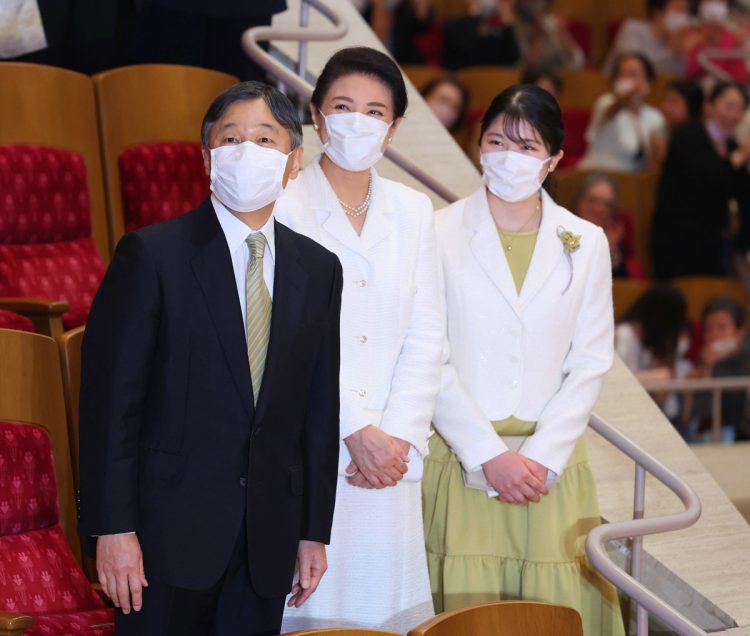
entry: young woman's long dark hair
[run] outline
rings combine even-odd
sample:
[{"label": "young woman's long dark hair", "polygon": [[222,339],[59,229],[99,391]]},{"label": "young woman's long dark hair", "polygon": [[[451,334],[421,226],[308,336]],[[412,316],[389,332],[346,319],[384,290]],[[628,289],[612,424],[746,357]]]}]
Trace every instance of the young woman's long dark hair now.
[{"label": "young woman's long dark hair", "polygon": [[490,125],[501,115],[505,115],[503,131],[507,138],[517,143],[521,140],[520,128],[521,122],[527,122],[537,131],[552,157],[558,154],[562,148],[564,137],[564,126],[561,111],[557,100],[547,91],[533,84],[516,84],[507,88],[494,98],[482,119],[480,140]]}]

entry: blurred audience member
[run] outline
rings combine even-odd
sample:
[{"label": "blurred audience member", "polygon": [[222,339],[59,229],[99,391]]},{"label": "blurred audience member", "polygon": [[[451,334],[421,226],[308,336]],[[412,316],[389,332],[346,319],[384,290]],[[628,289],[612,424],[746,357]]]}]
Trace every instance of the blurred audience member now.
[{"label": "blurred audience member", "polygon": [[[695,367],[687,376],[692,378],[731,377],[746,376],[750,375],[750,341],[747,337],[745,309],[731,296],[718,296],[708,302],[703,312],[702,320],[703,346]],[[746,406],[747,390],[741,391],[725,391],[722,395],[722,420],[725,440],[731,440],[745,435],[739,429]],[[699,393],[692,399],[687,396],[683,420],[687,428],[687,438],[693,440],[700,437],[701,430],[708,428],[711,416],[711,395]]]},{"label": "blurred audience member", "polygon": [[242,35],[248,28],[270,24],[273,15],[286,10],[286,0],[256,0],[252,3],[241,0],[143,0],[136,30],[136,41],[132,53],[136,62],[181,64],[204,67],[235,75],[242,81],[249,80],[265,81],[265,71],[249,58],[241,46]]},{"label": "blurred audience member", "polygon": [[619,208],[617,186],[611,177],[602,173],[593,173],[586,176],[581,183],[573,205],[573,211],[580,217],[601,227],[604,231],[609,243],[613,277],[644,279],[643,269],[635,254],[633,238],[633,219],[629,213]]},{"label": "blurred audience member", "polygon": [[[689,49],[686,70],[687,79],[695,79],[708,75],[716,75],[724,79],[729,79],[742,83],[748,81],[748,66],[745,54],[747,36],[741,31],[735,31],[729,26],[730,8],[728,0],[700,0],[698,7],[700,25],[689,35],[688,44]],[[713,50],[726,54],[734,52],[737,54],[727,58],[712,55]],[[706,60],[701,59],[706,57],[711,67],[716,68],[718,72],[709,72],[706,67]]]},{"label": "blurred audience member", "polygon": [[635,18],[627,18],[620,28],[604,65],[605,72],[611,72],[615,59],[624,52],[638,51],[650,59],[658,73],[680,75],[684,74],[686,61],[684,38],[685,30],[691,23],[689,0],[647,0],[647,19]]},{"label": "blurred audience member", "polygon": [[445,75],[434,78],[420,91],[426,102],[438,119],[449,132],[454,133],[460,129],[465,119],[469,101],[468,89],[456,78],[450,75]]},{"label": "blurred audience member", "polygon": [[514,23],[516,34],[520,47],[523,67],[544,68],[555,70],[566,68],[581,69],[586,62],[584,53],[569,33],[563,20],[551,12],[553,0],[515,0],[514,4]]},{"label": "blurred audience member", "polygon": [[682,275],[720,275],[727,272],[729,258],[727,233],[729,204],[730,199],[745,196],[750,188],[748,165],[750,158],[750,144],[739,147],[732,136],[748,104],[748,97],[743,87],[735,83],[720,83],[712,90],[707,104],[705,121],[688,124],[674,132],[663,167],[656,210],[652,226],[652,245],[656,278],[664,279]]},{"label": "blurred audience member", "polygon": [[528,67],[523,72],[521,78],[520,83],[525,84],[533,84],[548,91],[551,94],[559,101],[564,89],[564,82],[560,74],[544,67]]},{"label": "blurred audience member", "polygon": [[[685,357],[690,345],[686,302],[680,291],[670,285],[657,283],[639,298],[615,330],[615,348],[624,363],[639,380],[665,380],[685,377],[693,366]],[[670,420],[678,424],[681,413],[681,399],[675,394],[653,396]]]},{"label": "blurred audience member", "polygon": [[512,66],[520,60],[520,48],[513,25],[515,21],[515,0],[494,0],[490,2],[475,0],[467,0],[467,13],[465,17],[449,20],[444,23],[444,64],[447,68],[456,69],[470,66],[487,65]]},{"label": "blurred audience member", "polygon": [[606,169],[627,172],[638,172],[653,162],[651,150],[654,137],[662,134],[665,125],[664,118],[659,110],[645,103],[645,99],[650,93],[655,76],[655,71],[649,59],[638,52],[622,53],[615,59],[611,76],[612,91],[600,96],[595,103],[591,121],[585,137],[590,145],[580,165],[584,168]]},{"label": "blurred audience member", "polygon": [[672,132],[683,125],[702,120],[704,96],[700,87],[694,82],[683,80],[676,80],[669,84],[661,103],[660,108],[665,120],[667,131]]},{"label": "blurred audience member", "polygon": [[395,59],[401,64],[425,64],[426,60],[415,39],[418,36],[428,32],[433,26],[435,13],[432,0],[402,0],[395,9],[391,41],[386,43],[393,53]]},{"label": "blurred audience member", "polygon": [[654,162],[660,165],[666,157],[669,142],[675,130],[689,123],[698,121],[702,119],[704,95],[701,88],[697,83],[686,80],[676,80],[669,84],[662,101],[659,107],[664,117],[666,125],[661,132],[652,139],[652,153]]}]

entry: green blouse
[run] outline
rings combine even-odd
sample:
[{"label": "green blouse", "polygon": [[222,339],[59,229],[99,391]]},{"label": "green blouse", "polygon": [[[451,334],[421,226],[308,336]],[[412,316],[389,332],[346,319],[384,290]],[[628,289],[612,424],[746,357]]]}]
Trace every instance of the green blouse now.
[{"label": "green blouse", "polygon": [[532,257],[537,239],[538,234],[538,230],[523,232],[509,232],[498,228],[498,233],[503,251],[507,259],[508,263],[518,294],[520,294]]}]

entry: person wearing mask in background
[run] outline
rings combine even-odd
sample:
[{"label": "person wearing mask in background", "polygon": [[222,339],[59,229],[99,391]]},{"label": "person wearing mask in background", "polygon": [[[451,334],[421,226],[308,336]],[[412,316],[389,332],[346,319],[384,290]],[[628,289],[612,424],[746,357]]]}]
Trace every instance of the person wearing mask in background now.
[{"label": "person wearing mask in background", "polygon": [[[232,85],[212,102],[201,125],[202,153],[213,193],[194,212],[124,235],[92,305],[83,345],[80,411],[81,479],[79,533],[96,543],[96,567],[102,587],[117,608],[115,622],[117,636],[271,636],[279,633],[285,598],[292,587],[292,603],[302,605],[315,590],[326,568],[325,545],[329,540],[336,490],[339,388],[339,314],[342,285],[341,265],[333,254],[274,220],[274,203],[300,166],[302,129],[295,106],[277,89],[255,81]],[[296,558],[300,579],[292,586]]]},{"label": "person wearing mask in background", "polygon": [[473,66],[487,65],[512,66],[518,64],[521,54],[514,26],[515,18],[515,0],[467,0],[467,11],[464,17],[446,20],[443,26],[443,57],[445,68],[456,69]]},{"label": "person wearing mask in background", "polygon": [[284,616],[285,631],[348,625],[404,632],[433,614],[425,552],[421,508],[422,459],[426,454],[430,423],[440,379],[440,360],[445,317],[442,312],[432,204],[424,194],[380,176],[374,167],[397,132],[408,103],[402,72],[389,56],[364,46],[339,50],[325,65],[311,98],[312,118],[324,151],[308,165],[278,203],[277,218],[299,232],[313,239],[340,257],[344,273],[341,324],[341,390],[339,479],[329,558],[330,573],[314,598],[300,609],[290,608]]},{"label": "person wearing mask in background", "polygon": [[[706,68],[706,61],[727,78],[739,83],[746,83],[749,76],[746,55],[747,36],[733,30],[729,25],[730,13],[730,3],[726,0],[701,0],[698,6],[698,14],[701,22],[687,37],[688,56],[685,74],[687,78],[693,80],[715,74]],[[735,52],[730,58],[711,57],[712,50],[726,53]],[[702,62],[702,57],[707,57],[707,60]]]},{"label": "person wearing mask in background", "polygon": [[750,142],[739,148],[732,136],[748,104],[748,97],[743,87],[733,83],[718,83],[710,94],[706,107],[706,120],[686,125],[674,132],[663,165],[652,229],[652,244],[655,277],[664,279],[685,275],[722,275],[727,272],[729,263],[729,244],[727,234],[730,199],[747,193],[750,188],[750,175],[747,170],[750,159]]},{"label": "person wearing mask in background", "polygon": [[431,437],[423,487],[425,528],[433,596],[437,612],[482,602],[512,598],[557,603],[575,608],[581,615],[586,636],[612,636],[625,634],[616,590],[591,567],[584,552],[585,535],[599,522],[597,496],[582,437],[613,356],[613,315],[609,250],[603,231],[557,205],[541,185],[561,160],[564,131],[559,105],[547,91],[532,85],[513,85],[494,98],[482,122],[481,155],[485,185],[470,196],[437,213],[436,221],[448,323],[441,387],[433,420],[437,433]]},{"label": "person wearing mask in background", "polygon": [[464,84],[451,75],[441,75],[428,82],[420,92],[430,108],[443,126],[452,134],[456,133],[463,125],[469,104],[469,96],[468,91]]},{"label": "person wearing mask in background", "polygon": [[662,131],[653,138],[652,152],[656,163],[660,165],[666,157],[669,142],[676,130],[681,127],[690,123],[702,121],[704,96],[700,87],[697,83],[686,80],[675,80],[669,84],[659,107],[665,121],[665,126]]},{"label": "person wearing mask in background", "polygon": [[[665,380],[685,377],[693,367],[686,357],[690,344],[687,305],[680,291],[668,284],[657,283],[639,298],[617,326],[615,330],[615,347],[617,353],[628,368],[639,380]],[[681,397],[675,394],[653,396],[671,422],[678,426],[681,410]]]},{"label": "person wearing mask in background", "polygon": [[[711,299],[704,308],[702,317],[703,339],[703,346],[695,367],[688,375],[689,378],[734,377],[750,375],[750,342],[747,337],[746,324],[747,320],[746,311],[732,296],[718,296]],[[722,424],[724,441],[729,441],[745,437],[740,427],[746,407],[747,390],[741,391],[726,391],[722,393]],[[711,396],[704,393],[686,394],[684,412],[685,426],[688,440],[695,441],[701,437],[702,424],[709,422],[711,417]]]},{"label": "person wearing mask in background", "polygon": [[632,52],[619,55],[614,62],[611,77],[612,92],[606,93],[598,98],[594,105],[591,122],[585,135],[589,145],[586,154],[580,164],[580,168],[605,169],[626,172],[640,172],[654,162],[652,150],[654,138],[662,133],[665,126],[664,118],[659,110],[645,103],[655,78],[655,72],[650,60],[640,53]]},{"label": "person wearing mask in background", "polygon": [[586,62],[584,53],[568,31],[563,19],[551,12],[553,0],[512,0],[515,18],[514,25],[521,52],[521,66],[527,68],[543,68],[554,71],[582,68]]},{"label": "person wearing mask in background", "polygon": [[640,280],[645,278],[642,265],[636,257],[633,243],[634,221],[629,213],[619,208],[617,186],[612,178],[602,173],[593,173],[586,176],[582,181],[574,201],[573,212],[582,218],[602,228],[609,243],[613,277],[620,278],[632,278]]},{"label": "person wearing mask in background", "polygon": [[685,71],[686,55],[684,36],[687,28],[691,25],[690,6],[689,0],[646,0],[647,19],[637,18],[628,18],[623,22],[611,47],[604,65],[604,71],[610,74],[618,55],[636,50],[646,56],[652,63],[656,72],[660,74],[682,75]]}]

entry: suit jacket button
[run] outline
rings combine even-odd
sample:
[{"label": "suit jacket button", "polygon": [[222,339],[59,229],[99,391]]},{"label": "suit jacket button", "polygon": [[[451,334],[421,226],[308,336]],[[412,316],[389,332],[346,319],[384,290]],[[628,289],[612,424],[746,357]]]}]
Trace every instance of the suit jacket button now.
[{"label": "suit jacket button", "polygon": [[244,476],[239,479],[239,483],[241,487],[245,488],[247,484],[247,480]]}]

